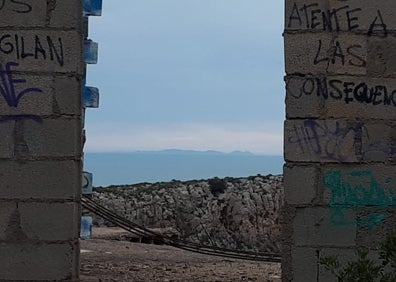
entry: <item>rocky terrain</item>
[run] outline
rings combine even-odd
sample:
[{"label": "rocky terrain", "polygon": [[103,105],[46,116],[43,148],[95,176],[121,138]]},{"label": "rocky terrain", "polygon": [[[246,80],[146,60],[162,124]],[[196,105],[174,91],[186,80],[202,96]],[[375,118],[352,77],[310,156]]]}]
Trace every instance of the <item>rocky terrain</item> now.
[{"label": "rocky terrain", "polygon": [[[280,231],[279,210],[283,202],[283,187],[282,176],[270,175],[266,176],[259,175],[245,178],[233,178],[186,181],[187,182],[176,181],[150,184],[145,183],[133,185],[103,187],[95,188],[93,199],[108,208],[138,224],[150,228],[173,228],[179,238],[202,244],[241,250],[262,251],[268,251],[275,252],[279,251]],[[103,226],[108,224],[99,218],[95,218],[95,225]]]}]

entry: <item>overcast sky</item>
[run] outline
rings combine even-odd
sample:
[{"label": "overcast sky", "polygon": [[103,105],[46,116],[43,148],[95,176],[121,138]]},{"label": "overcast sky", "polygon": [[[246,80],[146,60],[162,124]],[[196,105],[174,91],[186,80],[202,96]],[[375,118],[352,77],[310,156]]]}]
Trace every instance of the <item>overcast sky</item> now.
[{"label": "overcast sky", "polygon": [[281,155],[284,113],[284,75],[282,30],[283,26],[283,1],[248,0],[104,0],[103,17],[90,17],[90,38],[99,43],[99,63],[88,67],[87,85],[100,87],[100,109],[88,109],[86,117],[87,143],[84,151],[93,152],[113,151],[158,150],[172,148],[182,149],[231,151],[238,150],[264,154]]}]

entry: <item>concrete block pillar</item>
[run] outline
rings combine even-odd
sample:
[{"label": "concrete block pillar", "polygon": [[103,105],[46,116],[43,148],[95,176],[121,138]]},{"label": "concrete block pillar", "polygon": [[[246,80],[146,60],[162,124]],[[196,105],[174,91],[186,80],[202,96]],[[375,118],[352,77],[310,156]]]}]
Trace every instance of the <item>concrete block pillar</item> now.
[{"label": "concrete block pillar", "polygon": [[396,22],[394,16],[396,9],[396,2],[391,0],[370,1],[366,0],[285,0],[285,29],[284,36],[285,48],[286,118],[284,130],[284,155],[286,163],[284,170],[285,192],[284,222],[283,275],[283,281],[337,281],[319,265],[320,257],[331,254],[338,254],[342,262],[353,258],[355,249],[362,246],[375,247],[396,225],[396,168],[395,164],[396,110]]},{"label": "concrete block pillar", "polygon": [[80,196],[81,192],[82,110],[81,103],[83,65],[82,0],[26,0],[12,1],[0,1],[0,202],[0,281],[78,281],[79,257]]}]

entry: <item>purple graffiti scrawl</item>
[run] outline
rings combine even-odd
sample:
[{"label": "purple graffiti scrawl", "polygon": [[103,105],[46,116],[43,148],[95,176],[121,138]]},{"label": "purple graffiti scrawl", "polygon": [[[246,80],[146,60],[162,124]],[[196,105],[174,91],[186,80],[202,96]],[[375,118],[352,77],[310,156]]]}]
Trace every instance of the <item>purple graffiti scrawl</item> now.
[{"label": "purple graffiti scrawl", "polygon": [[[0,93],[3,97],[9,107],[13,108],[17,108],[24,97],[30,94],[38,93],[42,93],[42,90],[38,88],[26,88],[19,92],[16,92],[15,86],[18,84],[23,84],[27,83],[26,79],[19,79],[13,78],[13,67],[17,67],[20,65],[15,62],[8,62],[5,67],[0,62]],[[11,120],[19,120],[30,119],[38,122],[42,121],[41,117],[36,115],[30,114],[23,114],[21,115],[9,115],[0,117],[0,122],[3,122]]]}]

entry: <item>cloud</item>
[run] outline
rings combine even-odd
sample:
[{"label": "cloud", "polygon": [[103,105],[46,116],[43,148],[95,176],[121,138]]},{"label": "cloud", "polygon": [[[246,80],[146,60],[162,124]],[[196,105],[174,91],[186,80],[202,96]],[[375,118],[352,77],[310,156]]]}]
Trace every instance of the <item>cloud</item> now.
[{"label": "cloud", "polygon": [[[89,66],[87,84],[99,87],[101,92],[101,109],[87,112],[87,138],[86,151],[101,152],[148,150],[159,150],[173,148],[181,149],[231,151],[246,150],[258,153],[276,155],[282,154],[282,125],[284,117],[283,46],[282,34],[283,22],[283,1],[272,2],[256,0],[247,1],[233,0],[197,0],[185,1],[177,0],[159,1],[155,0],[135,1],[113,0],[104,2],[104,16],[90,19],[90,37],[100,44],[99,65]],[[258,121],[275,121],[264,125]],[[156,125],[141,125],[149,122]]]},{"label": "cloud", "polygon": [[249,151],[254,153],[270,155],[281,155],[283,150],[283,135],[282,124],[249,124],[248,126],[240,124],[204,124],[194,123],[151,125],[136,125],[132,124],[108,123],[104,124],[94,123],[87,126],[87,141],[85,147],[85,152],[124,152],[144,150],[183,149],[184,150],[215,150],[224,152],[241,151]]}]

